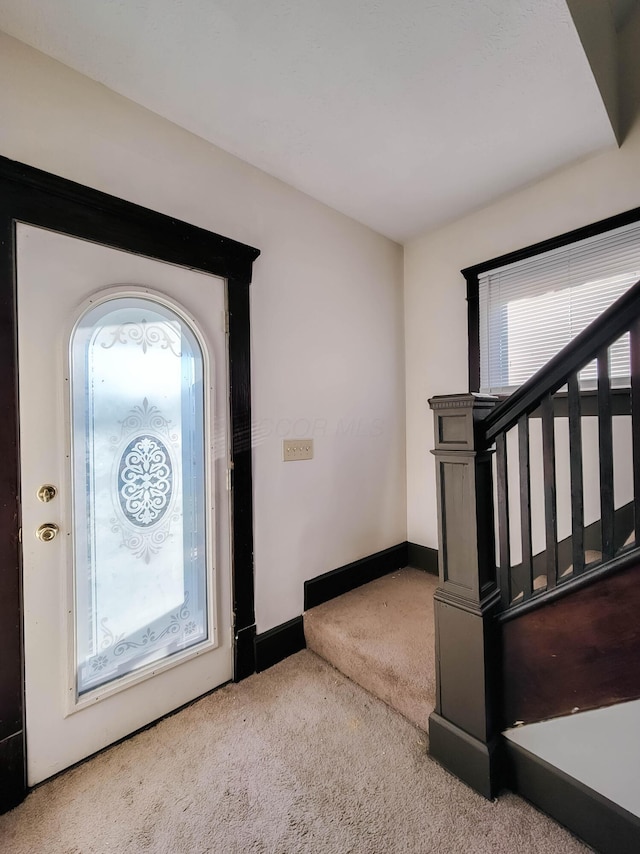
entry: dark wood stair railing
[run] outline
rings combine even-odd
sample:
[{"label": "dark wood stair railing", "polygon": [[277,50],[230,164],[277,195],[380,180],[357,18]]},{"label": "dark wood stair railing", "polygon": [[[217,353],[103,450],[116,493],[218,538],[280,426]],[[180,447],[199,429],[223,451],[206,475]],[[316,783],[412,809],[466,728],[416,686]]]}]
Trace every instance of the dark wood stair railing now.
[{"label": "dark wood stair railing", "polygon": [[[430,752],[446,767],[486,797],[493,797],[504,783],[501,731],[504,727],[501,684],[502,626],[506,622],[612,572],[638,564],[638,533],[640,525],[640,280],[525,384],[504,401],[488,395],[470,394],[435,396],[429,402],[434,414],[438,507],[440,584],[435,597],[437,706],[430,720]],[[631,442],[633,466],[633,541],[623,543],[614,499],[613,414],[609,348],[628,333],[630,341]],[[580,372],[595,359],[597,370],[598,471],[600,486],[599,550],[595,553],[585,545],[585,516]],[[567,400],[571,526],[571,564],[559,561],[554,402],[565,387]],[[532,537],[530,419],[541,415],[544,553],[534,555]],[[509,517],[509,464],[518,464],[520,520]],[[520,526],[521,565],[512,566],[512,541]],[[507,434],[515,430],[518,444],[517,460],[509,460]],[[493,455],[495,451],[497,514],[494,518]]]},{"label": "dark wood stair railing", "polygon": [[[595,359],[601,350],[608,347],[633,327],[638,327],[636,322],[640,315],[640,280],[624,294],[532,377],[495,408],[483,423],[484,445],[491,445],[498,434],[513,427],[521,415],[534,411],[540,404],[545,395],[554,393],[564,385],[570,376],[577,373],[585,366]],[[633,362],[633,349],[632,345],[632,366]]]}]

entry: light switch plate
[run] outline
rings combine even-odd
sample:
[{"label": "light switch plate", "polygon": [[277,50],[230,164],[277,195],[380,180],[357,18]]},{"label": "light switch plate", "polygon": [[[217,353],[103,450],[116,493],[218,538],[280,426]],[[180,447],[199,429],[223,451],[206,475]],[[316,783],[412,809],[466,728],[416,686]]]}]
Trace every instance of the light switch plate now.
[{"label": "light switch plate", "polygon": [[283,461],[296,461],[313,459],[313,439],[290,439],[288,440],[283,440]]}]

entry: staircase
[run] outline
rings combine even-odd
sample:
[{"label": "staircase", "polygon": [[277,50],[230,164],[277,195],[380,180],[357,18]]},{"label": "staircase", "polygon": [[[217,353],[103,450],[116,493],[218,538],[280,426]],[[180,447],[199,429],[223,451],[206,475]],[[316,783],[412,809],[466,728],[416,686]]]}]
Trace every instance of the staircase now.
[{"label": "staircase", "polygon": [[[437,702],[429,727],[431,755],[486,797],[495,797],[505,785],[516,790],[578,834],[597,850],[613,854],[640,851],[640,818],[570,773],[581,764],[554,765],[553,758],[571,752],[567,733],[594,720],[610,707],[610,721],[636,718],[629,745],[637,743],[640,703],[627,702],[624,716],[618,703],[640,699],[640,281],[507,400],[475,394],[439,396],[429,400],[434,413],[440,549],[440,583],[436,594]],[[505,734],[505,728],[525,725],[563,733],[550,752],[536,754],[517,728]],[[629,353],[629,385],[615,389],[609,372],[612,348]],[[581,372],[595,361],[598,387],[588,394],[581,386]],[[636,772],[633,785],[640,790],[640,772]]]},{"label": "staircase", "polygon": [[417,569],[405,568],[364,585],[305,612],[304,629],[307,646],[355,682],[399,712],[422,730],[427,731],[429,717],[435,705],[435,686],[433,597],[438,581],[436,577]]}]

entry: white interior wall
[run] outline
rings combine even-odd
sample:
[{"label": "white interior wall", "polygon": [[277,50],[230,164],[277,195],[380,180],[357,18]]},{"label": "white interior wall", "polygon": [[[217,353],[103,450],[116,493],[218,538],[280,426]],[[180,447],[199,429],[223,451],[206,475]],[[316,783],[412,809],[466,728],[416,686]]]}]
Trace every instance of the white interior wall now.
[{"label": "white interior wall", "polygon": [[[640,205],[640,120],[636,113],[640,97],[640,77],[637,58],[640,54],[640,13],[638,9],[620,37],[620,82],[622,125],[629,130],[620,149],[607,152],[581,162],[444,227],[409,242],[405,247],[405,330],[407,402],[407,429],[408,541],[437,548],[435,469],[430,449],[434,447],[433,420],[426,400],[433,395],[468,391],[468,354],[466,285],[460,270]],[[597,471],[595,480],[589,472],[586,486],[589,515],[597,495]],[[628,488],[621,475],[616,488],[616,503],[622,503]]]},{"label": "white interior wall", "polygon": [[[258,247],[263,253],[256,263],[251,291],[254,497],[257,628],[260,632],[302,613],[304,580],[405,540],[406,524],[402,254],[401,247],[15,40],[0,34],[0,154],[15,159]],[[310,462],[282,463],[282,438],[314,437],[316,458]]]}]

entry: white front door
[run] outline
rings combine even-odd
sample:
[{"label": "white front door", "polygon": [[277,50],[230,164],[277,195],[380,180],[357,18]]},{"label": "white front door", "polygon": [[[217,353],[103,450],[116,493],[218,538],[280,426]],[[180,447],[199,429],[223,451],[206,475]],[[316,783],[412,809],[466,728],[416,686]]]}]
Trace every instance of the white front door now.
[{"label": "white front door", "polygon": [[232,635],[228,469],[228,387],[224,280],[21,223],[17,227],[17,260],[21,474],[27,757],[29,785],[33,785],[232,678]]}]

